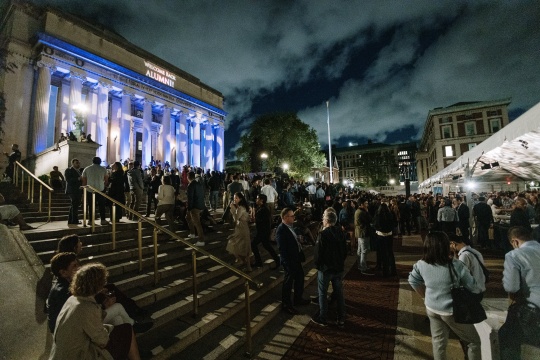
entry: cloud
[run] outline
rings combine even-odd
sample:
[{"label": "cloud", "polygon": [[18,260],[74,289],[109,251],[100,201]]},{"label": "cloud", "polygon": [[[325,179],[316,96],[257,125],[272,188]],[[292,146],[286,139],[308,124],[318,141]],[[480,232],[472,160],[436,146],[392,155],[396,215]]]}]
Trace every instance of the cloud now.
[{"label": "cloud", "polygon": [[[539,101],[537,80],[532,75],[540,71],[538,59],[540,44],[540,30],[536,25],[540,19],[540,9],[529,2],[510,3],[502,2],[467,7],[454,19],[436,40],[426,48],[422,48],[419,41],[426,28],[397,30],[391,42],[379,52],[377,59],[369,68],[364,79],[357,79],[344,83],[339,93],[331,102],[332,135],[333,141],[348,137],[353,133],[385,142],[387,133],[412,125],[417,128],[419,138],[429,110],[441,106],[447,106],[460,101],[489,100],[513,97],[512,107],[527,108]],[[317,129],[322,145],[326,144],[326,104],[320,105],[300,111],[299,116]]]},{"label": "cloud", "polygon": [[[540,73],[539,51],[540,47],[540,8],[535,0],[497,1],[348,1],[298,0],[293,2],[278,0],[257,2],[240,0],[216,1],[204,0],[190,1],[163,0],[151,2],[141,0],[93,1],[90,8],[86,0],[43,0],[39,2],[65,7],[105,23],[133,43],[192,74],[224,94],[228,132],[235,140],[254,118],[253,105],[270,101],[275,95],[304,89],[310,95],[289,105],[297,110],[301,118],[315,128],[323,146],[327,141],[325,100],[329,100],[333,142],[357,136],[384,142],[390,132],[413,126],[417,131],[416,140],[420,137],[428,111],[438,106],[447,106],[459,101],[488,100],[513,97],[512,108],[528,108],[538,101],[538,84],[535,74]],[[233,142],[226,146],[234,148]]]}]

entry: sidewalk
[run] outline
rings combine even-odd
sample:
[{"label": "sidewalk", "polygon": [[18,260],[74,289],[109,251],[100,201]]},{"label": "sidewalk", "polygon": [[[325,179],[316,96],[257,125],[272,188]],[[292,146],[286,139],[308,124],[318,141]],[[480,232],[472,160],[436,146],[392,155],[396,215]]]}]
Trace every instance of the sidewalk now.
[{"label": "sidewalk", "polygon": [[[322,327],[310,322],[306,323],[304,328],[282,358],[287,359],[432,359],[431,338],[428,319],[425,314],[425,307],[420,297],[412,289],[407,282],[408,274],[415,262],[421,258],[422,249],[420,236],[404,236],[402,245],[395,244],[394,248],[399,278],[383,278],[378,274],[374,276],[363,276],[357,269],[357,263],[352,255],[346,260],[350,269],[345,277],[344,283],[347,311],[346,327],[342,330],[334,326]],[[489,313],[489,320],[500,327],[507,305],[506,296],[501,284],[503,261],[502,255],[484,254],[486,264],[492,275],[485,296],[484,304]],[[449,359],[463,359],[463,353],[456,337],[451,335],[447,352]],[[370,253],[369,259],[374,266],[375,254]]]}]

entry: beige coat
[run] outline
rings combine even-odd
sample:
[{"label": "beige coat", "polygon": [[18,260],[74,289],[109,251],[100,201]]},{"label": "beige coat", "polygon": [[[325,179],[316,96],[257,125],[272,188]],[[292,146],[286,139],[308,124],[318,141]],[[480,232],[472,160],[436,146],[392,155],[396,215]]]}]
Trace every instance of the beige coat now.
[{"label": "beige coat", "polygon": [[93,297],[79,297],[71,296],[64,305],[57,319],[55,331],[53,337],[54,340],[49,360],[70,360],[74,359],[83,360],[97,359],[110,360],[114,360],[109,352],[104,349],[109,340],[109,329],[103,325],[102,320],[103,311]]}]

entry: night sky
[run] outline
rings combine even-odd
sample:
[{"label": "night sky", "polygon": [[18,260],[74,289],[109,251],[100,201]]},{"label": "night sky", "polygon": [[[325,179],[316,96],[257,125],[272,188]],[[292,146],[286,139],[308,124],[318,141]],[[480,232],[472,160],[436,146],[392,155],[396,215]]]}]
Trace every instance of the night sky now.
[{"label": "night sky", "polygon": [[321,146],[327,147],[326,101],[330,102],[330,114],[332,143],[341,146],[372,141],[392,143],[416,141],[420,139],[428,110],[464,101],[486,101],[511,97],[510,118],[515,118],[540,100],[540,6],[538,1],[432,1],[328,1],[308,0],[282,1],[126,0],[34,0],[38,5],[50,4],[113,29],[131,42],[201,79],[205,83],[223,93],[227,113],[225,138],[228,158],[233,160],[240,136],[258,114],[276,111],[294,111],[318,132]]}]

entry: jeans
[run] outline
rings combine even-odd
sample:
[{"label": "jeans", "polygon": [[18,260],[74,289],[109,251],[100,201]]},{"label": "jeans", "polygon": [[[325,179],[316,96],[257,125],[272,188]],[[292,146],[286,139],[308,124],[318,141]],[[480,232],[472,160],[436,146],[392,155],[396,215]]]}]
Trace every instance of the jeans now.
[{"label": "jeans", "polygon": [[449,330],[451,330],[464,342],[468,344],[468,360],[481,360],[481,347],[480,338],[473,324],[459,324],[454,321],[453,315],[437,315],[426,308],[426,312],[429,318],[432,338],[433,358],[436,360],[447,360],[446,351],[449,334]]},{"label": "jeans", "polygon": [[219,193],[219,189],[218,191],[211,191],[210,196],[210,201],[212,209],[215,210],[217,209]]},{"label": "jeans", "polygon": [[358,238],[358,245],[357,254],[359,258],[359,264],[358,266],[359,270],[364,271],[368,270],[367,262],[366,259],[370,246],[370,242],[369,238],[365,237],[363,238]]},{"label": "jeans", "polygon": [[333,298],[337,300],[337,311],[338,313],[337,318],[338,322],[344,321],[345,315],[345,305],[343,291],[343,284],[342,282],[343,272],[318,271],[318,286],[319,304],[320,310],[319,319],[325,322],[327,321],[328,303],[327,295],[329,283],[332,283],[333,292],[332,294]]}]

